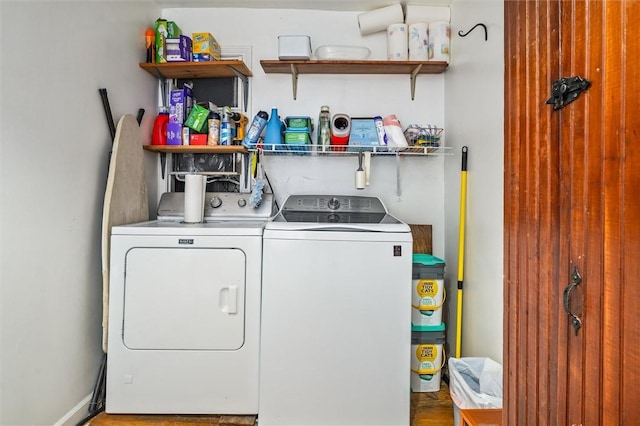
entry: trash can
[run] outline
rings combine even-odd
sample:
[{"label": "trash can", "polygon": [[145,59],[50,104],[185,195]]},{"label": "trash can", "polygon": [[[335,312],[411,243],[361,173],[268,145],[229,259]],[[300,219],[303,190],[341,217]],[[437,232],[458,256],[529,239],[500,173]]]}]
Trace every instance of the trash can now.
[{"label": "trash can", "polygon": [[460,421],[459,409],[479,409],[502,408],[503,385],[502,376],[502,365],[489,358],[479,357],[464,357],[462,358],[452,358],[448,360],[450,383],[450,394],[454,404],[454,425],[458,425]]}]

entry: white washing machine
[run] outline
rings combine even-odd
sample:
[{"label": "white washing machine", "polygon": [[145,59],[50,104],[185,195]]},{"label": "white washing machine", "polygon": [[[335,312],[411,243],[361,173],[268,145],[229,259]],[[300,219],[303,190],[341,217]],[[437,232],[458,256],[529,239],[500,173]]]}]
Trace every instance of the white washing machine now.
[{"label": "white washing machine", "polygon": [[303,195],[289,197],[278,215],[266,226],[263,242],[263,286],[261,339],[259,424],[263,426],[352,425],[410,425],[410,411],[412,237],[409,226],[392,217],[378,198],[349,196],[341,197]]},{"label": "white washing machine", "polygon": [[112,228],[109,319],[106,396],[106,413],[248,414],[258,413],[259,344],[262,249],[262,237],[265,224],[272,214],[272,196],[266,193],[259,208],[250,208],[246,202],[247,194],[229,193],[206,193],[205,224],[185,224],[180,221],[183,214],[183,193],[168,193],[163,195],[158,212],[159,220]]}]

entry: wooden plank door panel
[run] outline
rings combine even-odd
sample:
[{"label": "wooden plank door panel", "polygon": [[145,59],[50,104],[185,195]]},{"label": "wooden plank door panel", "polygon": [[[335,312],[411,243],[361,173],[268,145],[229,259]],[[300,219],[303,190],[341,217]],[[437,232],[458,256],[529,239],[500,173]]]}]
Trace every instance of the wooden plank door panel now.
[{"label": "wooden plank door panel", "polygon": [[[550,109],[544,102],[549,95],[550,83],[559,72],[558,35],[559,6],[556,2],[519,2],[507,1],[505,5],[506,60],[505,87],[505,251],[505,351],[504,358],[506,376],[504,406],[504,423],[521,425],[556,424],[565,417],[562,404],[556,404],[566,396],[566,381],[560,380],[562,371],[566,371],[566,350],[560,348],[567,343],[564,338],[560,339],[557,329],[561,305],[551,302],[560,300],[558,266],[560,235],[558,231],[559,215],[559,162],[557,115],[551,114]],[[536,395],[523,402],[508,395]]]},{"label": "wooden plank door panel", "polygon": [[603,140],[603,162],[605,186],[603,196],[605,207],[603,214],[604,240],[603,268],[605,280],[603,298],[603,387],[602,418],[607,424],[640,425],[640,323],[636,309],[640,304],[640,99],[640,80],[637,75],[640,64],[640,37],[632,30],[640,19],[640,1],[611,2],[605,11],[607,30],[606,51],[606,69],[603,93],[604,105],[603,124],[606,136]]},{"label": "wooden plank door panel", "polygon": [[[505,2],[505,226],[504,353],[505,373],[504,424],[532,425],[543,424],[559,425],[640,424],[640,322],[635,317],[635,308],[640,302],[640,145],[640,81],[637,70],[640,63],[640,37],[630,30],[640,17],[640,1],[629,0],[534,0]],[[592,81],[592,87],[571,105],[555,112],[544,102],[555,79],[579,75]],[[579,267],[583,282],[571,293],[570,309],[584,321],[576,335],[562,304],[562,297],[574,267]]]}]

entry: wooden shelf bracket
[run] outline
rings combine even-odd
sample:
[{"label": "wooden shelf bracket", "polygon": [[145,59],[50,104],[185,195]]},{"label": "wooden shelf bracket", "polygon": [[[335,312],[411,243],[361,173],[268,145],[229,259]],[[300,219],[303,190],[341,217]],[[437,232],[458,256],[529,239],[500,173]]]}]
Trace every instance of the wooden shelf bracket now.
[{"label": "wooden shelf bracket", "polygon": [[295,65],[294,63],[290,64],[292,78],[292,82],[293,98],[295,101],[297,98],[297,91],[298,75],[298,71]]}]

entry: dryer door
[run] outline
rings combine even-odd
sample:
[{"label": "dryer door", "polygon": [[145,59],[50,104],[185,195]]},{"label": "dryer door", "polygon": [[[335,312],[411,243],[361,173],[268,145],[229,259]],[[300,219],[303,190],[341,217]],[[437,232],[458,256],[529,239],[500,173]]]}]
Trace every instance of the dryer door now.
[{"label": "dryer door", "polygon": [[240,249],[206,248],[133,248],[126,254],[123,331],[124,345],[130,349],[181,350],[237,350],[244,344],[245,269],[246,261],[245,255]]}]

